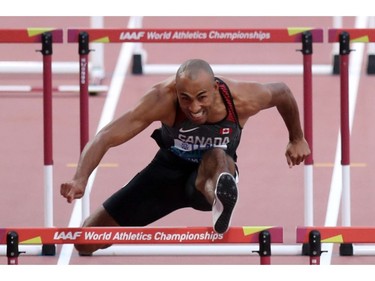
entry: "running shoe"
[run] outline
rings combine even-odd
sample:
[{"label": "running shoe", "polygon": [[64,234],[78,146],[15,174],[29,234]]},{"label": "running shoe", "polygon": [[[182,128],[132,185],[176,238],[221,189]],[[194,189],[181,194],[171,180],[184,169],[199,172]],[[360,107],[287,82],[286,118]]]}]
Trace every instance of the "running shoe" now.
[{"label": "running shoe", "polygon": [[215,193],[215,199],[213,203],[212,210],[214,230],[218,233],[222,234],[226,232],[230,224],[232,214],[236,203],[238,198],[238,192],[235,179],[230,173],[221,173],[218,178]]}]

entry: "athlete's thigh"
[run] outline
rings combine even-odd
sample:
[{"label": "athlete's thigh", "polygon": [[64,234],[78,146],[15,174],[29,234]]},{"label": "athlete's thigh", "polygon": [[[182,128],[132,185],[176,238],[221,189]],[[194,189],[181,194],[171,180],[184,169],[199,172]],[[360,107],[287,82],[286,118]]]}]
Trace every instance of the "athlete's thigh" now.
[{"label": "athlete's thigh", "polygon": [[120,225],[127,226],[143,226],[151,223],[157,220],[171,212],[180,208],[187,206],[185,191],[185,184],[190,174],[189,169],[184,169],[177,164],[172,162],[169,158],[162,154],[158,154],[150,164],[133,178],[131,181],[105,201],[103,205],[108,212]]}]

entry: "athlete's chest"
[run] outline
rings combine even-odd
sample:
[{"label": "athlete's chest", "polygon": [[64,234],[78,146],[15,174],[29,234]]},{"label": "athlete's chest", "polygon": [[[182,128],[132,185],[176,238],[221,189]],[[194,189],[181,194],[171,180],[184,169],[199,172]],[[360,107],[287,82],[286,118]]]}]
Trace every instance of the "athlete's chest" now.
[{"label": "athlete's chest", "polygon": [[170,137],[174,139],[178,139],[184,142],[189,143],[219,142],[227,142],[230,138],[235,129],[236,124],[227,120],[224,120],[219,122],[211,124],[207,124],[197,125],[189,121],[186,121],[172,127],[167,128],[168,133]]}]

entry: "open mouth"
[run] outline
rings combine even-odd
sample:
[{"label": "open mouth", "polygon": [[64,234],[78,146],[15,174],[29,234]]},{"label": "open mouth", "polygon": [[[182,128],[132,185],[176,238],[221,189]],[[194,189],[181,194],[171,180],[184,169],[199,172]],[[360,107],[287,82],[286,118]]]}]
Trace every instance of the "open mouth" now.
[{"label": "open mouth", "polygon": [[203,120],[201,119],[205,116],[204,115],[203,111],[198,111],[200,112],[194,113],[190,112],[191,120],[194,121],[199,122],[197,121]]}]

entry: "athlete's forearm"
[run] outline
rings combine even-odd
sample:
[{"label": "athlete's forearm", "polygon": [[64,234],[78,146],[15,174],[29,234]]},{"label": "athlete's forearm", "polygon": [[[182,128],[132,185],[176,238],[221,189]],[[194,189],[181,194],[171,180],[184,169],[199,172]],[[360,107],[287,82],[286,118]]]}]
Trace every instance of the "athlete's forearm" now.
[{"label": "athlete's forearm", "polygon": [[297,140],[301,140],[303,137],[303,131],[301,125],[298,106],[296,101],[292,93],[288,87],[284,85],[280,90],[280,92],[277,96],[278,101],[276,105],[279,112],[283,119],[286,126],[288,130],[289,136],[289,140],[292,142]]},{"label": "athlete's forearm", "polygon": [[85,146],[80,156],[76,171],[76,172],[73,178],[74,180],[87,181],[89,177],[94,170],[99,164],[104,155],[108,149],[104,142],[100,141],[100,136],[96,136],[94,139]]}]

